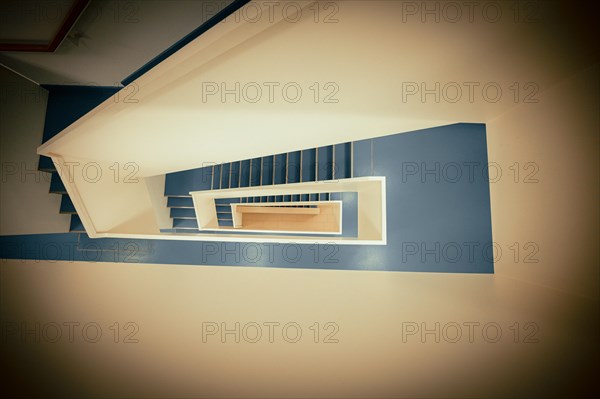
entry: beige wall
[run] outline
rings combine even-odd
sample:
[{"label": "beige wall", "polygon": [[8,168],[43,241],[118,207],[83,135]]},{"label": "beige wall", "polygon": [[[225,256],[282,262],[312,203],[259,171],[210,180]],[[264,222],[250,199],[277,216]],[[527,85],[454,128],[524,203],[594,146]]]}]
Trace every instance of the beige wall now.
[{"label": "beige wall", "polygon": [[[504,252],[496,264],[496,275],[434,274],[129,264],[10,261],[0,263],[0,313],[2,317],[4,362],[11,365],[11,372],[3,375],[14,389],[106,397],[186,397],[288,397],[465,397],[567,395],[574,397],[591,388],[598,359],[598,210],[597,105],[597,71],[590,69],[574,75],[541,94],[539,104],[518,106],[488,123],[490,161],[500,164],[505,174],[512,163],[537,162],[539,183],[513,183],[512,177],[491,185],[493,236]],[[217,334],[202,340],[203,322],[227,323],[228,328],[255,322],[262,326],[263,337],[257,344],[227,336],[225,344]],[[20,337],[7,334],[8,322],[26,322],[30,329],[37,320],[43,328],[53,322],[63,325],[61,341],[52,344],[41,331],[40,342],[20,342]],[[320,322],[322,342],[324,322],[333,322],[338,326],[337,343],[313,343],[313,322]],[[513,242],[538,244],[537,263],[524,263],[525,250],[517,260],[508,248]],[[129,320],[139,327],[134,343],[114,343],[113,322],[119,322],[122,342]],[[304,334],[298,343],[286,343],[280,328],[291,321],[299,324]],[[82,337],[81,327],[93,321],[103,328],[99,343],[88,343]],[[440,322],[439,344],[433,335],[402,335],[412,326],[433,328]],[[280,323],[270,344],[264,322]],[[77,322],[73,343],[68,342],[67,322]],[[453,322],[461,327],[462,337],[453,344]],[[468,325],[478,323],[470,343]],[[503,332],[494,344],[495,328],[495,322]],[[519,336],[515,342],[514,323],[519,323]],[[481,332],[487,322],[487,336]],[[95,337],[91,328],[87,339]]]},{"label": "beige wall", "polygon": [[[599,241],[598,224],[599,172],[598,153],[600,128],[598,114],[600,108],[599,91],[599,68],[595,66],[572,75],[539,95],[539,103],[521,104],[487,123],[489,161],[500,165],[503,174],[499,181],[490,184],[492,213],[493,239],[500,244],[503,252],[495,266],[497,274],[595,299],[599,299],[598,282],[599,262],[597,246]],[[538,263],[527,263],[525,257],[535,251]],[[509,248],[516,242],[521,250],[515,263],[515,250]],[[519,176],[516,183],[514,168],[515,161],[519,163]]]},{"label": "beige wall", "polygon": [[[432,274],[194,266],[27,262],[8,261],[1,264],[2,321],[26,321],[31,329],[36,320],[43,326],[52,323],[78,322],[72,344],[68,342],[67,326],[59,343],[50,343],[41,332],[40,342],[21,343],[18,336],[6,336],[4,360],[22,380],[21,390],[43,390],[56,393],[77,392],[76,396],[121,397],[329,397],[519,397],[569,393],[573,397],[590,386],[597,354],[597,302],[497,275]],[[227,335],[224,344],[218,335],[203,337],[203,322],[227,323],[228,328],[253,322],[262,324],[263,338],[256,344]],[[124,330],[125,322],[136,322],[138,343],[115,343],[111,324],[120,322],[121,335],[134,329]],[[435,343],[435,336],[403,335],[409,323],[424,323],[431,329],[440,322],[440,343]],[[280,332],[284,323],[297,322],[304,333],[298,343],[287,343]],[[98,343],[86,343],[82,335],[82,326],[95,321],[103,331]],[[334,322],[339,328],[334,343],[323,343],[325,322]],[[462,338],[452,344],[456,331],[442,326],[453,322],[463,326]],[[280,323],[270,344],[265,322]],[[487,323],[498,323],[503,333],[496,344],[494,324],[490,324],[484,337],[482,327]],[[540,329],[530,338],[539,342],[524,342],[532,329],[525,325],[533,321]],[[315,343],[311,324],[321,323],[320,343]],[[465,323],[478,323],[471,343]],[[510,326],[520,322],[517,344]],[[246,329],[246,338],[253,340],[254,330]],[[88,329],[88,339],[95,339],[95,329]],[[287,339],[293,339],[296,331],[289,329]],[[46,334],[52,339],[55,333],[49,326]],[[3,375],[15,386],[10,374]]]},{"label": "beige wall", "polygon": [[[491,185],[493,236],[503,250],[494,275],[436,274],[98,263],[0,261],[0,311],[3,372],[0,376],[4,390],[104,397],[443,397],[581,397],[586,390],[597,389],[598,335],[598,69],[557,68],[548,52],[545,59],[532,52],[556,45],[566,52],[556,56],[557,66],[576,64],[571,44],[542,38],[525,44],[517,34],[498,53],[510,55],[514,41],[529,59],[546,60],[550,69],[571,72],[543,80],[550,85],[539,93],[540,103],[515,106],[487,121],[489,159],[502,167],[503,179]],[[229,327],[256,322],[298,323],[304,332],[299,343],[287,343],[277,328],[273,344],[264,335],[258,343],[222,341],[217,335],[202,339],[203,322],[226,322]],[[24,342],[8,333],[9,322],[63,325],[61,341],[53,344],[43,335],[38,342]],[[462,325],[462,339],[452,344],[453,330],[449,328],[437,344],[434,336],[402,335],[412,325],[434,328],[436,321],[448,327]],[[324,322],[337,324],[337,343],[313,343],[312,323],[320,322],[322,342]],[[80,328],[91,321],[99,324],[103,331],[98,343],[87,343]],[[536,162],[538,183],[523,183],[526,162]],[[136,343],[123,343],[126,322],[137,324]],[[537,245],[536,263],[524,263],[530,241]],[[509,167],[518,161],[522,169],[519,182],[515,184]],[[67,322],[79,323],[72,342],[68,342]],[[468,322],[479,323],[471,343],[468,338]],[[115,321],[120,323],[119,344],[109,328]],[[492,322],[501,327],[502,335],[496,343],[488,342],[495,336]],[[507,58],[506,65],[516,69],[529,66]],[[509,248],[516,241],[521,249],[518,259]],[[22,201],[43,198],[22,193],[17,197]],[[535,68],[520,81],[532,80],[539,70]],[[512,326],[518,321],[520,333],[516,343]],[[495,63],[494,57],[478,57],[480,62]],[[25,115],[21,106],[8,113]],[[486,324],[492,326],[484,336],[480,328]],[[2,160],[10,153],[2,143]],[[37,220],[30,209],[26,221]]]},{"label": "beige wall", "polygon": [[47,96],[46,90],[0,66],[0,102],[0,185],[0,235],[56,233],[68,231],[71,216],[59,214],[61,195],[49,195],[50,174],[37,171],[38,157],[35,150],[41,144],[46,110]]}]

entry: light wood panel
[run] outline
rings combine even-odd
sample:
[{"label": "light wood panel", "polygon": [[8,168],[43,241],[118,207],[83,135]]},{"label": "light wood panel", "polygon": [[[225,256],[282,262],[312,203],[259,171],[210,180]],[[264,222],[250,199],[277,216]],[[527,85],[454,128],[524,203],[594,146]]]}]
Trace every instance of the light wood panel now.
[{"label": "light wood panel", "polygon": [[247,214],[251,213],[260,214],[294,214],[315,215],[319,214],[321,211],[319,207],[313,208],[302,208],[287,206],[260,206],[262,207],[254,206],[239,206],[236,208],[238,212]]}]

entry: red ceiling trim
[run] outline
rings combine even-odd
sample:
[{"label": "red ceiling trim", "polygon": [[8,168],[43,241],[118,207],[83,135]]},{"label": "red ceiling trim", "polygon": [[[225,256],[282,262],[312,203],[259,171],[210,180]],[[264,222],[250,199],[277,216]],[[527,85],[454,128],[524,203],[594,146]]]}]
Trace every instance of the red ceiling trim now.
[{"label": "red ceiling trim", "polygon": [[75,0],[75,1],[52,40],[48,44],[8,43],[0,43],[0,51],[40,52],[54,52],[56,49],[64,39],[88,4],[91,0]]}]

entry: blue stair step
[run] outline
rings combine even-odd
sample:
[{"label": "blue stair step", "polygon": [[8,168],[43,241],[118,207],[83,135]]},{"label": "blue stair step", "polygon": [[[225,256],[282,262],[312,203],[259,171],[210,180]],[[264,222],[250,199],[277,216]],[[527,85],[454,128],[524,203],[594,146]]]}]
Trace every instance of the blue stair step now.
[{"label": "blue stair step", "polygon": [[194,208],[193,201],[191,197],[169,197],[167,201],[167,206],[171,208]]},{"label": "blue stair step", "polygon": [[300,182],[301,166],[301,151],[292,152],[288,153],[287,166],[287,183],[296,183]]},{"label": "blue stair step", "polygon": [[368,139],[354,142],[354,149],[353,153],[354,157],[353,163],[354,169],[354,177],[373,176],[372,165],[372,140]]},{"label": "blue stair step", "polygon": [[261,158],[256,158],[251,160],[250,169],[250,186],[260,186],[261,184]]},{"label": "blue stair step", "polygon": [[218,205],[217,208],[217,214],[230,214],[232,213],[232,209],[231,206],[227,205]]},{"label": "blue stair step", "polygon": [[250,160],[241,161],[240,179],[240,183],[239,187],[249,187],[250,185]]},{"label": "blue stair step", "polygon": [[225,189],[230,188],[231,165],[230,163],[226,163],[226,164],[221,165],[221,184],[220,189]]},{"label": "blue stair step", "polygon": [[340,179],[351,178],[352,158],[351,160],[352,143],[344,143],[342,144],[338,144],[334,146],[334,174],[333,179]]},{"label": "blue stair step", "polygon": [[275,171],[274,176],[275,184],[286,184],[287,166],[287,154],[279,154],[275,156],[274,167]]},{"label": "blue stair step", "polygon": [[182,229],[198,229],[197,219],[173,219],[173,228]]},{"label": "blue stair step", "polygon": [[56,170],[55,166],[50,157],[42,156],[39,157],[38,169],[39,171],[52,172],[56,172]]},{"label": "blue stair step", "polygon": [[67,194],[63,194],[62,197],[61,202],[60,209],[59,213],[64,214],[76,214],[76,211],[74,206],[70,198]]},{"label": "blue stair step", "polygon": [[85,229],[78,215],[74,214],[71,217],[70,227],[69,231],[72,232],[85,232]]},{"label": "blue stair step", "polygon": [[262,186],[268,185],[272,185],[274,181],[274,156],[268,156],[262,158],[262,164],[261,168],[262,178]]},{"label": "blue stair step", "polygon": [[316,149],[302,150],[302,182],[307,182],[316,181]]},{"label": "blue stair step", "polygon": [[60,194],[66,194],[67,192],[65,187],[60,177],[57,172],[53,172],[51,178],[50,188],[49,192],[51,193]]},{"label": "blue stair step", "polygon": [[214,165],[212,170],[212,188],[213,190],[217,190],[221,188],[221,181],[222,165]]},{"label": "blue stair step", "polygon": [[235,203],[240,203],[240,198],[217,198],[219,199],[215,199],[215,205],[225,205]]},{"label": "blue stair step", "polygon": [[232,162],[230,168],[231,179],[230,184],[230,188],[238,188],[240,183],[240,168],[241,162],[237,161],[238,162]]},{"label": "blue stair step", "polygon": [[333,146],[326,146],[324,147],[319,147],[317,151],[317,181],[332,180],[333,162]]},{"label": "blue stair step", "polygon": [[207,166],[201,168],[166,174],[165,189],[165,196],[189,196],[189,191],[211,190],[212,174],[212,166]]},{"label": "blue stair step", "polygon": [[192,208],[171,208],[170,211],[170,217],[173,218],[193,219],[197,219],[196,218],[195,210]]},{"label": "blue stair step", "polygon": [[233,221],[231,220],[223,219],[219,219],[218,221],[218,225],[221,227],[233,227]]},{"label": "blue stair step", "polygon": [[[230,212],[231,212],[231,206],[229,205],[224,205],[218,204],[220,205],[216,205],[216,207],[217,213]],[[245,198],[241,200],[245,200]]]}]

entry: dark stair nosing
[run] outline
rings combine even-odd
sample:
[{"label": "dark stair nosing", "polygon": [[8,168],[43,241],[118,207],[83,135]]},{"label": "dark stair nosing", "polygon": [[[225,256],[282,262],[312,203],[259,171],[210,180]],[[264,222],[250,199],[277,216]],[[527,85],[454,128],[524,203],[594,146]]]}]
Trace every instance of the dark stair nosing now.
[{"label": "dark stair nosing", "polygon": [[75,208],[70,198],[67,194],[63,194],[62,196],[59,213],[64,214],[75,214],[77,213]]},{"label": "dark stair nosing", "polygon": [[198,227],[197,220],[188,219],[174,218],[173,221],[173,228],[180,229],[198,229]]},{"label": "dark stair nosing", "polygon": [[316,181],[316,149],[302,150],[302,169],[301,182],[309,182]]},{"label": "dark stair nosing", "polygon": [[301,161],[302,157],[301,155],[301,151],[297,151],[288,153],[287,162],[287,176],[286,183],[299,183],[301,180],[300,171],[301,173]]},{"label": "dark stair nosing", "polygon": [[244,160],[240,162],[240,170],[239,187],[243,188],[245,187],[249,187],[250,185],[250,175],[251,161],[249,160]]},{"label": "dark stair nosing", "polygon": [[56,168],[51,158],[49,157],[44,156],[40,156],[39,159],[38,165],[38,169],[39,171],[48,172],[56,172]]},{"label": "dark stair nosing", "polygon": [[221,179],[222,165],[215,165],[213,166],[212,185],[212,190],[216,190],[220,189],[221,181]]},{"label": "dark stair nosing", "polygon": [[230,188],[231,180],[231,163],[226,163],[221,165],[220,172],[221,173],[220,178],[221,183],[220,184],[220,189],[225,189]]},{"label": "dark stair nosing", "polygon": [[250,167],[250,185],[251,187],[260,186],[261,184],[262,173],[261,166],[262,162],[262,158],[255,158],[251,160]]},{"label": "dark stair nosing", "polygon": [[372,144],[372,139],[363,140],[354,142],[353,148],[352,161],[353,167],[353,171],[352,176],[357,177],[372,176],[373,174]]},{"label": "dark stair nosing", "polygon": [[55,194],[66,194],[67,192],[65,187],[60,177],[57,172],[52,172],[51,180],[50,184],[50,188],[49,192]]},{"label": "dark stair nosing", "polygon": [[187,198],[188,197],[168,197],[167,202],[167,207],[172,208],[194,208],[194,206],[193,201],[191,197]]},{"label": "dark stair nosing", "polygon": [[75,215],[71,215],[71,218],[69,231],[72,232],[85,232],[85,229],[78,215],[74,214]]},{"label": "dark stair nosing", "polygon": [[195,209],[191,208],[171,208],[170,213],[170,217],[173,218],[192,219],[196,219]]},{"label": "dark stair nosing", "polygon": [[317,149],[317,155],[316,178],[317,181],[332,180],[333,160],[333,146],[325,146]]},{"label": "dark stair nosing", "polygon": [[334,149],[333,158],[334,159],[333,176],[332,177],[334,180],[341,179],[351,178],[352,172],[352,142],[334,145]]},{"label": "dark stair nosing", "polygon": [[282,153],[284,154],[279,154],[275,155],[274,164],[274,184],[285,184],[287,175],[287,153]]}]

